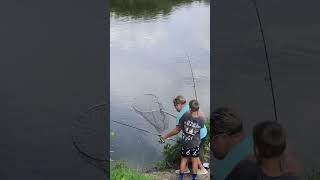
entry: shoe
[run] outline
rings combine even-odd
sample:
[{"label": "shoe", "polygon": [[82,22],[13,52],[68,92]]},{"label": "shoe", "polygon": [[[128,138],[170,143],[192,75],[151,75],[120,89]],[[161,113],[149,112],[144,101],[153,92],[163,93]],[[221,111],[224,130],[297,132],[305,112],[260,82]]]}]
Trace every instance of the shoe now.
[{"label": "shoe", "polygon": [[[190,170],[188,169],[183,173],[186,174],[190,173]],[[180,174],[180,170],[179,169],[175,171],[176,174]]]},{"label": "shoe", "polygon": [[199,175],[203,175],[208,173],[208,171],[204,168],[197,171],[198,176]]},{"label": "shoe", "polygon": [[207,169],[209,169],[209,163],[203,163],[203,166]]}]

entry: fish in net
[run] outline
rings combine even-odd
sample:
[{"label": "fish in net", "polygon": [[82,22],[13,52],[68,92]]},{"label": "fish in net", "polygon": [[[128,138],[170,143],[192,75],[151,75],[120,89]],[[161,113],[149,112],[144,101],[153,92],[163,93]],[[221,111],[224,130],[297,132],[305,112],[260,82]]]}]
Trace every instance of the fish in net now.
[{"label": "fish in net", "polygon": [[138,98],[136,98],[132,106],[135,112],[142,116],[145,120],[149,122],[157,131],[159,133],[161,133],[168,129],[170,116],[171,117],[175,118],[176,117],[172,114],[164,110],[164,107],[160,102],[157,96],[153,94],[144,94],[144,95]]},{"label": "fish in net", "polygon": [[72,124],[72,139],[73,145],[76,150],[83,160],[92,165],[103,171],[104,173],[109,174],[109,162],[108,164],[109,156],[109,151],[107,143],[107,130],[108,126],[107,121],[107,103],[96,105],[90,108],[85,112],[80,115]]}]

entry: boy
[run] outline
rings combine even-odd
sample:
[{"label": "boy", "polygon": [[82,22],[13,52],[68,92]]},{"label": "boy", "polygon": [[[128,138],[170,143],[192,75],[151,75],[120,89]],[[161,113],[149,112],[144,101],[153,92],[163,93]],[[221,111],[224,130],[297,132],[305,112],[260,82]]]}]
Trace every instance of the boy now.
[{"label": "boy", "polygon": [[[176,124],[178,127],[180,119],[185,113],[186,113],[190,111],[189,105],[184,97],[180,95],[178,95],[173,101],[174,107],[178,113],[177,117],[176,118]],[[205,125],[204,126],[200,131],[200,140],[201,138],[200,148],[199,163],[198,161],[199,167],[198,174],[205,174],[209,173],[207,171],[202,164],[203,159],[202,158],[204,152],[203,148],[204,148],[203,146],[206,139],[207,133],[207,129]],[[199,110],[199,115],[203,117],[204,117],[203,113]],[[189,171],[188,167],[184,173],[190,173],[190,169]],[[176,173],[180,174],[180,169],[175,171],[177,172]]]},{"label": "boy", "polygon": [[254,149],[255,151],[254,156],[249,157],[239,163],[233,170],[226,179],[229,180],[248,180],[246,179],[255,180],[298,180],[302,179],[303,175],[303,169],[300,165],[286,150],[286,135],[285,131],[281,125],[277,122],[273,121],[265,121],[259,123],[254,127],[253,132]]},{"label": "boy", "polygon": [[182,147],[181,151],[180,172],[180,180],[184,180],[184,173],[186,170],[189,156],[192,160],[192,176],[193,180],[198,180],[197,173],[199,160],[199,156],[200,148],[199,149],[200,141],[200,129],[204,127],[204,119],[200,116],[199,109],[199,104],[197,100],[190,100],[189,105],[190,111],[186,113],[181,117],[179,121],[179,125],[169,133],[161,136],[160,140],[164,141],[166,139],[177,134],[182,130],[183,131],[182,136]]}]

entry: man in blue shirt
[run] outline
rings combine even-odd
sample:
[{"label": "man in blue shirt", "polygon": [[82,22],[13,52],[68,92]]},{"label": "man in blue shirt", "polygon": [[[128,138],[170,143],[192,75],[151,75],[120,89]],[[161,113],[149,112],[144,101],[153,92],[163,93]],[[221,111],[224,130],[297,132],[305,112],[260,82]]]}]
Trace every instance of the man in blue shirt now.
[{"label": "man in blue shirt", "polygon": [[[178,125],[180,119],[185,113],[190,111],[190,109],[189,105],[186,100],[183,96],[179,95],[173,101],[174,106],[178,114],[176,118],[176,125]],[[200,129],[200,137],[201,141],[200,148],[201,153],[200,154],[200,158],[198,163],[199,165],[199,169],[198,174],[206,174],[208,173],[201,163],[203,152],[203,147],[207,133],[207,129],[205,125],[204,126],[204,127]],[[200,116],[204,117],[203,113],[201,113]],[[188,171],[184,173],[189,173],[190,171],[191,170],[186,170]],[[177,173],[181,172],[179,171],[181,170],[176,170]]]},{"label": "man in blue shirt", "polygon": [[245,158],[250,154],[253,154],[253,141],[251,137],[246,137],[243,131],[243,125],[240,119],[231,109],[227,108],[218,108],[211,116],[211,121],[213,129],[213,133],[211,133],[210,142],[211,140],[211,150],[214,156],[218,161],[211,162],[210,164],[214,164],[213,173],[210,174],[214,180],[224,180],[238,163]]},{"label": "man in blue shirt", "polygon": [[255,148],[254,147],[255,154],[241,161],[232,171],[226,178],[228,180],[262,180],[299,180],[303,179],[303,168],[287,150],[286,134],[285,130],[282,125],[277,122],[273,121],[264,121],[259,123],[254,126],[252,135]]}]

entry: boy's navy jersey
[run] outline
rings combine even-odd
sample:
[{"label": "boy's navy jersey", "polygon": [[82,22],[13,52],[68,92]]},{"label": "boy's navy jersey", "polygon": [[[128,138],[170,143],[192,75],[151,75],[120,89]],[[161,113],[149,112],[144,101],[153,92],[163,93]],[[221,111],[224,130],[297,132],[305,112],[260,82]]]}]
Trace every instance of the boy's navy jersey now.
[{"label": "boy's navy jersey", "polygon": [[192,117],[191,113],[187,112],[181,117],[179,121],[179,125],[182,129],[183,133],[182,134],[182,144],[185,149],[195,148],[196,147],[200,145],[200,129],[204,127],[204,120],[202,117],[198,117],[196,118]]}]

